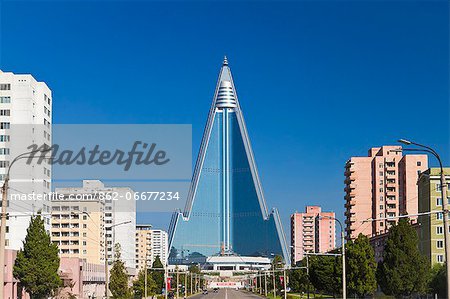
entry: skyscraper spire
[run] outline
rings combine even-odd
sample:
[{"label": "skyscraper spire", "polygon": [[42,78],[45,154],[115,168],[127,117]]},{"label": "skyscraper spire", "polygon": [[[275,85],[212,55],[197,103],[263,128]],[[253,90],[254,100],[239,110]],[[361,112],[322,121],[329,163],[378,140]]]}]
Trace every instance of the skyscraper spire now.
[{"label": "skyscraper spire", "polygon": [[224,56],[223,65],[228,65],[228,61],[227,56]]},{"label": "skyscraper spire", "polygon": [[[282,255],[286,262],[290,260],[285,237],[278,213],[275,209],[269,212],[267,208],[252,149],[227,58],[225,55],[220,72],[194,172],[184,211],[176,214],[172,219],[169,240],[171,251],[169,262],[174,264],[181,263],[201,262],[200,259],[205,260],[208,256],[237,254],[243,256],[268,256],[272,253]],[[182,254],[188,250],[192,255],[187,257]]]}]

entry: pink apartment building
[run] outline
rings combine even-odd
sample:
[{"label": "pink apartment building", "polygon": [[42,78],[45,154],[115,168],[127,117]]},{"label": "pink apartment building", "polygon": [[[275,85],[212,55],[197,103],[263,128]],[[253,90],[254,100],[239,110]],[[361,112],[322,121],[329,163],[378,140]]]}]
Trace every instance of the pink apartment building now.
[{"label": "pink apartment building", "polygon": [[322,212],[320,206],[306,206],[304,213],[294,213],[291,217],[291,255],[293,264],[303,259],[305,252],[310,252],[321,253],[330,251],[336,247],[336,238],[335,221],[326,217],[335,217],[335,212]]},{"label": "pink apartment building", "polygon": [[[383,146],[369,149],[367,157],[353,157],[348,160],[345,166],[345,209],[347,239],[354,239],[361,233],[369,237],[385,233],[393,223],[398,220],[388,218],[406,214],[413,215],[418,213],[418,188],[417,183],[420,172],[425,171],[428,167],[427,155],[402,155],[401,146]],[[366,219],[381,219],[381,220],[364,222]],[[412,217],[413,221],[418,217]]]},{"label": "pink apartment building", "polygon": [[[89,263],[79,258],[60,258],[59,274],[64,284],[64,287],[60,289],[54,298],[68,298],[69,294],[72,294],[81,299],[87,299],[102,298],[105,290],[105,282],[104,265],[100,265]],[[6,249],[5,252],[5,282],[3,295],[0,299],[15,299],[19,298],[24,299],[30,299],[29,295],[25,291],[20,289],[18,280],[13,277],[13,268],[18,251]]]}]

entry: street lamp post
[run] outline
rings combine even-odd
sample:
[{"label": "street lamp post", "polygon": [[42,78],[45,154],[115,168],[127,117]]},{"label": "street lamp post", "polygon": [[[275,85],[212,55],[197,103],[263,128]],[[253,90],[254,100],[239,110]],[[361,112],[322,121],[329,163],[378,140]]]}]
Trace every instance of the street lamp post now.
[{"label": "street lamp post", "polygon": [[444,228],[445,250],[446,269],[447,277],[447,298],[450,299],[450,267],[449,263],[450,251],[449,221],[449,215],[447,193],[447,185],[443,166],[442,161],[438,153],[431,147],[414,142],[404,139],[400,139],[397,141],[405,145],[414,145],[423,149],[404,149],[407,150],[412,151],[416,150],[430,153],[438,160],[440,168],[440,176],[441,192],[442,204],[443,216]]},{"label": "street lamp post", "polygon": [[275,271],[275,263],[273,263],[273,268],[272,266],[273,274],[273,289],[274,299],[276,298],[276,286]]},{"label": "street lamp post", "polygon": [[23,153],[14,158],[10,164],[7,171],[2,188],[2,198],[1,202],[2,204],[1,210],[0,233],[0,292],[0,296],[3,297],[4,291],[4,274],[5,261],[6,231],[7,209],[7,203],[8,191],[10,176],[10,172],[11,168],[15,162],[21,159],[28,158],[41,158],[39,157],[35,157],[34,154],[39,153],[45,153],[50,151],[52,149],[49,147],[44,149],[40,149]]},{"label": "street lamp post", "polygon": [[265,288],[265,296],[267,297],[268,292],[267,287],[267,272],[264,272],[264,276]]},{"label": "street lamp post", "polygon": [[346,271],[345,252],[345,237],[344,230],[342,224],[340,220],[334,217],[328,216],[320,216],[320,218],[326,218],[331,219],[335,221],[339,224],[341,231],[342,252],[342,283],[343,299],[346,299]]},{"label": "street lamp post", "polygon": [[[108,290],[109,286],[108,267],[107,248],[107,240],[106,227],[105,230],[104,244],[105,258],[105,298],[107,299],[109,298],[109,294]],[[113,228],[117,226],[127,224],[132,222],[130,221],[126,221],[124,222],[118,223],[110,226],[109,228],[111,228],[111,234],[113,234],[112,228]],[[114,247],[114,244],[111,245]]]}]

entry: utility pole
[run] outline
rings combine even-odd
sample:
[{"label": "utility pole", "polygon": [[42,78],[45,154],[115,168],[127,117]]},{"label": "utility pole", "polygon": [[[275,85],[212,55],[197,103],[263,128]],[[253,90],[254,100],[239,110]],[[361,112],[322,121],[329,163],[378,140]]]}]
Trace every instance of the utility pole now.
[{"label": "utility pole", "polygon": [[109,287],[108,262],[107,237],[107,232],[105,227],[104,240],[104,259],[105,281],[105,298],[108,299],[109,297],[108,289]]},{"label": "utility pole", "polygon": [[319,216],[319,219],[324,218],[331,219],[335,221],[339,224],[341,230],[342,254],[341,252],[342,260],[342,285],[343,299],[346,299],[346,270],[345,251],[345,235],[344,231],[343,226],[340,220],[334,217],[328,216]]},{"label": "utility pole", "polygon": [[283,270],[283,274],[284,290],[284,299],[287,299],[287,281],[286,272],[286,268],[285,266]]},{"label": "utility pole", "polygon": [[164,272],[164,283],[165,295],[165,299],[168,299],[168,267],[166,262]]},{"label": "utility pole", "polygon": [[267,286],[267,272],[264,272],[265,289],[265,295],[267,298],[268,293]]},{"label": "utility pole", "polygon": [[[105,254],[105,298],[108,299],[109,297],[109,278],[108,263],[107,244],[107,231],[105,226],[104,248]],[[117,226],[127,224],[132,222],[130,221],[126,221],[124,222],[118,223],[110,226],[109,228],[111,229],[111,234],[114,235],[113,230],[113,228]],[[114,250],[114,244],[112,244],[112,250]]]},{"label": "utility pole", "polygon": [[309,270],[309,257],[310,256],[306,255],[307,271],[308,282],[307,289],[307,299],[310,299],[310,285]]},{"label": "utility pole", "polygon": [[341,233],[342,251],[342,274],[343,292],[343,299],[346,299],[346,270],[345,251],[345,236],[343,230],[341,226]]},{"label": "utility pole", "polygon": [[2,200],[1,215],[0,238],[0,264],[1,268],[0,279],[0,295],[3,296],[4,292],[4,277],[5,257],[6,235],[6,231],[7,209],[7,204],[8,177],[6,177],[2,188]]},{"label": "utility pole", "polygon": [[188,272],[185,273],[185,277],[184,292],[184,297],[187,297],[187,274]]},{"label": "utility pole", "polygon": [[147,299],[147,278],[148,266],[147,259],[146,257],[145,264],[145,270],[144,281],[145,279],[144,286],[144,298]]},{"label": "utility pole", "polygon": [[51,151],[51,147],[35,150],[23,153],[15,157],[9,165],[4,181],[2,188],[2,197],[1,201],[2,205],[1,209],[0,232],[0,296],[2,297],[4,293],[5,258],[6,236],[6,223],[8,215],[7,212],[7,202],[9,183],[10,175],[10,171],[14,163],[19,160],[25,158],[30,159],[37,158],[41,158],[41,156],[34,156],[34,154],[39,153],[44,154]]},{"label": "utility pole", "polygon": [[273,290],[274,298],[276,298],[276,286],[275,271],[275,263],[273,263]]},{"label": "utility pole", "polygon": [[[429,153],[433,155],[438,160],[441,174],[440,175],[441,190],[442,206],[444,230],[445,248],[445,259],[447,283],[447,299],[450,299],[450,244],[449,221],[449,216],[447,190],[448,187],[446,181],[445,174],[443,166],[442,161],[438,153],[432,148],[428,146],[424,145],[404,139],[400,139],[397,141],[405,145],[414,145],[419,147],[423,149],[404,149],[402,150],[411,151],[420,151]],[[399,149],[400,152],[402,149]]]},{"label": "utility pole", "polygon": [[178,299],[179,297],[179,272],[177,267],[176,270],[176,285],[177,283],[176,290],[176,298]]}]

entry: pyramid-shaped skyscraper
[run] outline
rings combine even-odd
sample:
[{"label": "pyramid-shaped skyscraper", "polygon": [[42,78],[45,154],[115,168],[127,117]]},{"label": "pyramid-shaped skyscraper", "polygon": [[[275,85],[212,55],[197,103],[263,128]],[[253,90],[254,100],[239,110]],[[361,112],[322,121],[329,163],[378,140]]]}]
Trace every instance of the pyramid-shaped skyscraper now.
[{"label": "pyramid-shaped skyscraper", "polygon": [[289,253],[281,222],[277,210],[268,211],[246,127],[227,59],[225,57],[219,76],[212,105],[210,110],[184,211],[174,212],[169,231],[169,264],[203,263],[207,257],[218,255],[263,256],[281,255],[285,261],[289,261]]}]

